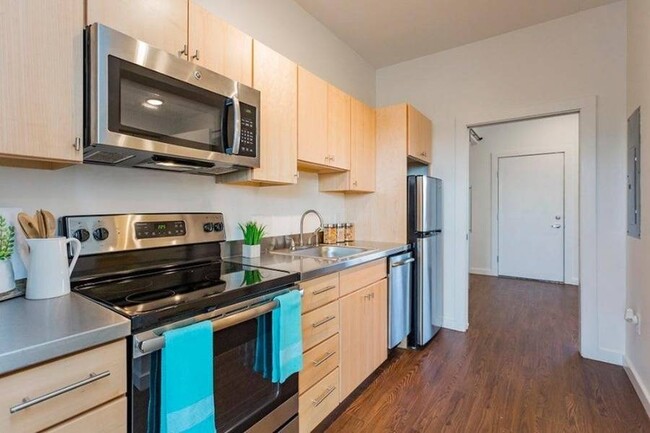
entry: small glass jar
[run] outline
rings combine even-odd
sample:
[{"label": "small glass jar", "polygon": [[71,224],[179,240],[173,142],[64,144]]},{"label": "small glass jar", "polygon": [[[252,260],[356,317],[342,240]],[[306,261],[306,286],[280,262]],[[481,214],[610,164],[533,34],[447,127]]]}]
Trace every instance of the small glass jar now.
[{"label": "small glass jar", "polygon": [[355,237],[354,223],[346,223],[345,226],[345,242],[350,242],[354,241]]},{"label": "small glass jar", "polygon": [[341,243],[345,242],[345,224],[341,223],[340,223],[336,225],[336,235],[337,233],[336,239],[337,243]]},{"label": "small glass jar", "polygon": [[324,224],[323,229],[323,243],[326,244],[335,244],[337,241],[337,229],[335,225],[333,224]]}]

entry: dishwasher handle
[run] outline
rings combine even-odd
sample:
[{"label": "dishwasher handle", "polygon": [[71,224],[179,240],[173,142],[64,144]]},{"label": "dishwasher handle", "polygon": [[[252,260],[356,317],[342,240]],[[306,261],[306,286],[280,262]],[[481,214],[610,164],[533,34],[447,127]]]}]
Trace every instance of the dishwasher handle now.
[{"label": "dishwasher handle", "polygon": [[411,263],[415,262],[415,260],[414,258],[411,258],[398,262],[391,263],[391,267],[397,267],[405,265]]}]

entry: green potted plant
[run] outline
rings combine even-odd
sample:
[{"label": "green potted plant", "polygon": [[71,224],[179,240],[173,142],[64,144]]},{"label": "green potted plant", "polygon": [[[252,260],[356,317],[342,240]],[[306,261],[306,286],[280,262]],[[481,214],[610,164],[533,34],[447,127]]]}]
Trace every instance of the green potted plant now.
[{"label": "green potted plant", "polygon": [[15,235],[15,230],[13,226],[9,225],[7,221],[4,217],[0,216],[0,293],[4,293],[12,290],[16,288],[11,258],[14,251]]},{"label": "green potted plant", "polygon": [[259,257],[261,250],[260,243],[265,231],[266,227],[253,221],[249,221],[243,225],[239,224],[241,230],[244,238],[242,249],[242,257],[252,258]]}]

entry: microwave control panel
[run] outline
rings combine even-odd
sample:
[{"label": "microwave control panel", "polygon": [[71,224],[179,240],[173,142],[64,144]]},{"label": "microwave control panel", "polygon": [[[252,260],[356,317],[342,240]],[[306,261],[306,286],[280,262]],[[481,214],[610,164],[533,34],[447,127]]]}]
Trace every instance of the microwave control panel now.
[{"label": "microwave control panel", "polygon": [[241,136],[239,155],[244,156],[253,157],[257,156],[257,111],[255,107],[240,102],[241,114]]}]

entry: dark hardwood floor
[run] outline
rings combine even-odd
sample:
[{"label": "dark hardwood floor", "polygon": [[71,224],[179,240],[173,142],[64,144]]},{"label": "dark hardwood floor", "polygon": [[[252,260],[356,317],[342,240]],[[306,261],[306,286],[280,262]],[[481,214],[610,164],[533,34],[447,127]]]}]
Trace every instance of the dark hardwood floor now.
[{"label": "dark hardwood floor", "polygon": [[562,433],[566,432],[615,433],[650,432],[650,422],[622,367],[581,359],[578,351],[579,301],[577,287],[480,276],[470,276],[470,327],[467,333],[442,330],[427,347],[419,351],[397,350],[382,367],[374,380],[364,389],[355,393],[349,406],[326,429],[327,433],[344,432],[366,433],[389,432],[455,432]]}]

